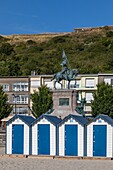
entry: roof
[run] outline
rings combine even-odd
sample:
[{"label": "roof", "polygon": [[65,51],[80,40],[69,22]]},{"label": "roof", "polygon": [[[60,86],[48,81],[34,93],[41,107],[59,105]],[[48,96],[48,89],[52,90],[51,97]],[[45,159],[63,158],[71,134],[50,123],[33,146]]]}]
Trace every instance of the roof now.
[{"label": "roof", "polygon": [[1,118],[1,122],[6,122],[10,120],[13,116],[10,116],[6,117],[2,119]]},{"label": "roof", "polygon": [[56,125],[62,121],[62,119],[61,119],[56,116],[48,115],[49,114],[44,114],[42,115],[35,120],[32,124],[33,125],[40,121],[41,119],[45,118],[46,119],[54,125]]},{"label": "roof", "polygon": [[71,118],[72,118],[82,125],[83,126],[88,122],[87,118],[83,118],[85,117],[78,115],[74,115],[70,114],[62,120],[63,121],[59,123],[58,126],[60,126],[65,122]]},{"label": "roof", "polygon": [[88,125],[92,123],[92,122],[96,122],[97,119],[101,118],[102,119],[109,124],[113,126],[113,119],[107,115],[101,114],[100,114],[97,116],[86,125]]},{"label": "roof", "polygon": [[6,124],[8,125],[8,124],[13,123],[11,122],[18,118],[28,125],[29,127],[34,120],[35,120],[32,116],[24,115],[17,114],[11,118]]}]

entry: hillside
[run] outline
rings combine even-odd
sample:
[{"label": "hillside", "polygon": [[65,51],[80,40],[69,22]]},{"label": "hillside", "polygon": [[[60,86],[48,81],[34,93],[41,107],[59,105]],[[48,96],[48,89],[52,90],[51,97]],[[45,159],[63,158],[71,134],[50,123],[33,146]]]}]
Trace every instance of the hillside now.
[{"label": "hillside", "polygon": [[64,49],[68,58],[71,68],[78,68],[80,73],[93,73],[104,72],[108,73],[113,72],[113,26],[104,26],[106,27],[91,28],[87,28],[75,29],[75,31],[70,33],[63,33],[57,34],[59,33],[50,34],[52,33],[43,34],[27,35],[29,34],[23,35],[15,35],[5,36],[1,35],[0,38],[0,76],[7,76],[30,75],[32,70],[35,70],[39,74],[52,74],[57,72],[61,70],[60,64],[62,60],[62,50]]},{"label": "hillside", "polygon": [[51,38],[61,35],[62,36],[66,34],[67,33],[60,33],[62,34],[56,33],[47,33],[43,34],[32,34],[34,35],[30,34],[24,34],[20,35],[22,34],[17,34],[6,36],[3,37],[7,39],[8,39],[8,43],[13,44],[17,44],[23,42],[25,43],[29,40],[35,41],[36,43],[40,43],[49,41]]}]

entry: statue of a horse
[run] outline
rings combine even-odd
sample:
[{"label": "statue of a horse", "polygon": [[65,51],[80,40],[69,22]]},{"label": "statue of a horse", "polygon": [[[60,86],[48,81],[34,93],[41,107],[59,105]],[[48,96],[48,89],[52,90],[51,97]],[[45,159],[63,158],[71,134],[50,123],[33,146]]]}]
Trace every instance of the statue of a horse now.
[{"label": "statue of a horse", "polygon": [[61,83],[61,88],[63,88],[62,85],[63,84],[59,81],[66,80],[68,81],[68,90],[70,87],[70,82],[73,80],[75,80],[76,75],[77,77],[78,71],[77,69],[71,69],[73,70],[68,69],[65,73],[59,72],[53,75],[53,79],[52,77],[51,81],[55,79],[54,83],[54,87],[56,90],[56,83],[57,81],[60,85]]}]

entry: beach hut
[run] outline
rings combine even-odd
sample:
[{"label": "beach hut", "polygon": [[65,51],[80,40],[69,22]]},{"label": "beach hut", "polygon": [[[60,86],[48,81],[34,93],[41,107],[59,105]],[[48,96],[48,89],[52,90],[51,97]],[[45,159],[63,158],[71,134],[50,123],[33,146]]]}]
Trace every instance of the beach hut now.
[{"label": "beach hut", "polygon": [[86,139],[86,134],[85,130],[86,130],[85,126],[87,122],[87,119],[81,116],[71,114],[66,117],[58,124],[59,134],[59,156],[84,156],[86,151],[85,151]]},{"label": "beach hut", "polygon": [[113,157],[113,118],[112,120],[109,116],[100,114],[101,115],[99,115],[93,119],[90,123],[87,124],[87,156],[90,157],[96,156],[96,157],[100,156],[98,157]]},{"label": "beach hut", "polygon": [[35,120],[32,116],[22,115],[16,114],[18,115],[16,115],[9,120],[6,124],[6,154],[21,154],[28,155],[30,154],[31,146],[31,128],[30,124]]},{"label": "beach hut", "polygon": [[57,142],[57,129],[56,125],[62,120],[58,118],[58,117],[45,114],[42,115],[32,123],[32,155],[52,155],[52,156],[57,154],[56,148]]}]

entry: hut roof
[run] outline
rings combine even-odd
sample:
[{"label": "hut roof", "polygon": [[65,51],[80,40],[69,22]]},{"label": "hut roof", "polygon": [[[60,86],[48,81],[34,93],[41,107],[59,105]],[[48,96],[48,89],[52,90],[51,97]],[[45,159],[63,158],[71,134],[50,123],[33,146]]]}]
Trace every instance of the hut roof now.
[{"label": "hut roof", "polygon": [[61,119],[56,116],[48,115],[49,114],[44,114],[42,115],[35,120],[32,124],[33,125],[38,122],[42,119],[44,118],[51,122],[52,124],[56,125],[62,121],[62,119]]},{"label": "hut roof", "polygon": [[62,124],[71,118],[72,118],[82,125],[83,127],[88,121],[88,120],[82,116],[78,115],[73,115],[71,114],[69,115],[62,120],[63,121],[59,123],[58,126],[62,125]]},{"label": "hut roof", "polygon": [[102,114],[98,114],[100,115],[97,115],[94,119],[87,123],[87,125],[91,124],[92,122],[96,122],[96,120],[98,120],[100,118],[109,124],[113,126],[113,119],[107,115]]},{"label": "hut roof", "polygon": [[7,125],[11,123],[13,121],[18,118],[28,125],[29,127],[30,125],[35,119],[31,116],[25,115],[17,114],[11,118],[6,124]]}]

